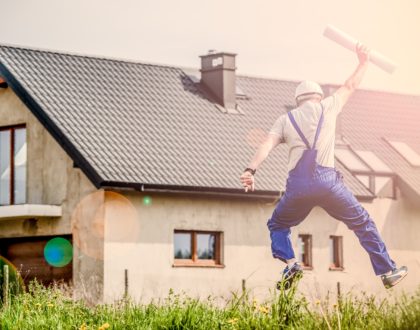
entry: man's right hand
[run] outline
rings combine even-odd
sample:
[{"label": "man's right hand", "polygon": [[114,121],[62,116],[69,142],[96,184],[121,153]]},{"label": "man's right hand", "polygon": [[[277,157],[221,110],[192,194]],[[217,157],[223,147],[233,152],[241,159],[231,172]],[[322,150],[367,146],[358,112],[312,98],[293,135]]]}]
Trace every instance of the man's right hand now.
[{"label": "man's right hand", "polygon": [[342,108],[347,102],[352,93],[358,88],[365,73],[368,66],[369,56],[370,51],[367,47],[360,43],[357,43],[356,47],[356,51],[359,61],[359,63],[356,69],[350,77],[346,81],[343,86],[340,87],[335,93],[340,100]]},{"label": "man's right hand", "polygon": [[356,47],[356,51],[359,61],[360,64],[364,64],[369,61],[369,57],[370,49],[368,48],[364,45],[360,43],[357,43]]}]

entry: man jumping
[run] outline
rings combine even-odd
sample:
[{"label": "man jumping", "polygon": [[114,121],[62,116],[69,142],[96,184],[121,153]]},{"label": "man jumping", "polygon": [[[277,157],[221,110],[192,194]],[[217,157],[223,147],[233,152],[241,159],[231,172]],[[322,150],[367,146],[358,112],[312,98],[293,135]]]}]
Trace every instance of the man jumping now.
[{"label": "man jumping", "polygon": [[275,147],[281,143],[287,143],[289,148],[288,173],[285,193],[277,204],[267,225],[270,232],[272,256],[287,263],[278,285],[285,284],[285,288],[290,287],[293,280],[302,274],[302,267],[296,260],[290,239],[291,227],[297,225],[305,219],[314,206],[320,206],[331,216],[344,222],[357,236],[361,244],[369,255],[375,274],[380,276],[385,287],[390,288],[402,280],[407,274],[407,267],[403,266],[397,270],[395,263],[390,257],[373,220],[343,182],[341,173],[334,168],[335,129],[337,116],[352,94],[359,85],[366,71],[369,61],[369,51],[365,46],[358,44],[356,48],[359,63],[355,71],[333,95],[325,98],[321,88],[316,82],[304,81],[296,87],[295,97],[298,107],[277,119],[264,142],[259,147],[252,160],[240,178],[246,192],[250,189],[254,191],[254,175],[258,167]]}]

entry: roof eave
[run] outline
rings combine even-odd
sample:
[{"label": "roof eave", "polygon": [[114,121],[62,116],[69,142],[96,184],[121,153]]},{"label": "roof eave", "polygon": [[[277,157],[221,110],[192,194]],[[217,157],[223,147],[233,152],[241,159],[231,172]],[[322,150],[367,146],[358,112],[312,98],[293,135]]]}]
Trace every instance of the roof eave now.
[{"label": "roof eave", "polygon": [[103,181],[101,184],[101,188],[105,188],[140,191],[141,192],[173,194],[184,195],[196,195],[207,196],[239,198],[248,198],[255,199],[274,200],[280,198],[281,194],[280,191],[257,191],[245,193],[243,189],[226,188],[191,186],[169,185],[142,183],[121,182],[115,181]]},{"label": "roof eave", "polygon": [[[219,197],[239,198],[241,199],[268,200],[272,201],[280,198],[283,192],[279,191],[262,190],[245,193],[243,189],[209,187],[190,186],[170,185],[162,185],[143,183],[137,183],[113,181],[103,181],[101,184],[101,188],[115,189],[120,190],[133,190],[148,193],[170,194],[185,195],[195,195]],[[356,195],[356,198],[360,201],[365,201],[370,202],[377,197],[376,196],[370,195]]]},{"label": "roof eave", "polygon": [[42,108],[26,90],[1,61],[0,62],[0,74],[4,79],[9,87],[11,87],[14,92],[18,97],[27,107],[41,123],[72,159],[89,179],[96,188],[100,189],[100,184],[103,180],[101,177],[83,156],[79,151],[67,138],[64,134],[42,109]]}]

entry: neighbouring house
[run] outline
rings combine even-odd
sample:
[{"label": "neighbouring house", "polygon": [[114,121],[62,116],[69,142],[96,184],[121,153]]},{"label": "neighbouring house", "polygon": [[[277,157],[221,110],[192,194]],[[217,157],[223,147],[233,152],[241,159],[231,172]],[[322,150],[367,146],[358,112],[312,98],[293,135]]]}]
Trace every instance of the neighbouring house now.
[{"label": "neighbouring house", "polygon": [[[237,75],[234,53],[212,52],[202,56],[200,70],[46,51],[0,45],[0,254],[19,269],[26,282],[35,277],[47,284],[55,280],[72,281],[79,295],[85,294],[98,301],[112,301],[126,294],[143,301],[166,296],[170,288],[193,295],[226,295],[245,286],[259,296],[272,291],[284,265],[272,257],[267,222],[285,187],[287,151],[284,145],[279,145],[256,173],[256,192],[244,193],[239,178],[261,140],[279,115],[294,107],[293,93],[298,82]],[[339,118],[337,128],[336,165],[350,188],[373,217],[394,259],[409,268],[410,274],[396,290],[414,291],[419,286],[420,256],[420,132],[420,97],[360,89],[351,98]],[[298,257],[307,269],[299,288],[308,293],[334,291],[339,281],[343,291],[355,288],[369,292],[385,292],[379,278],[375,277],[368,258],[354,234],[320,208],[315,208],[304,223],[293,230],[292,238]],[[56,268],[46,261],[44,250],[47,242],[56,237],[66,238],[73,246],[73,262]],[[330,95],[337,86],[323,85],[325,93]]]}]

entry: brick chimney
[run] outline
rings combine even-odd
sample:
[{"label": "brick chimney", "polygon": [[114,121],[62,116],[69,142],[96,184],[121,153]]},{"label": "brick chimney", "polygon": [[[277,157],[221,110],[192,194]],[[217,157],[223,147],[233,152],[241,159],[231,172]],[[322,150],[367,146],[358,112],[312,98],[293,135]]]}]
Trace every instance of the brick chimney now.
[{"label": "brick chimney", "polygon": [[214,50],[210,50],[208,54],[200,56],[201,60],[201,83],[211,91],[217,99],[217,102],[224,107],[228,109],[236,109],[236,90],[235,59],[236,53],[216,52]]}]

